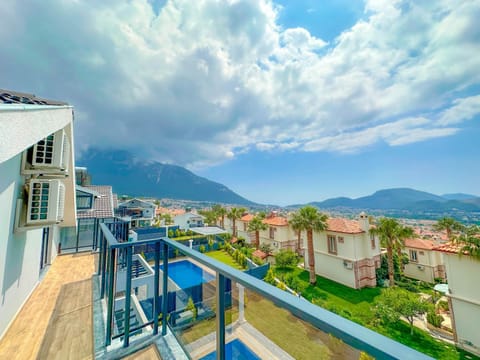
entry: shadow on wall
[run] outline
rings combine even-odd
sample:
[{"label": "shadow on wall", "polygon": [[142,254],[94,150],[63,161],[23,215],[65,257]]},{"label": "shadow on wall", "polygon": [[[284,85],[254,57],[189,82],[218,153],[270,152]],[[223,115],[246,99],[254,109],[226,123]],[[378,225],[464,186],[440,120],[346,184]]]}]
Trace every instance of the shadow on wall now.
[{"label": "shadow on wall", "polygon": [[[1,242],[7,245],[6,249],[3,249],[0,243],[0,274],[4,274],[1,280],[2,288],[2,305],[4,305],[6,292],[17,282],[17,286],[19,286],[20,278],[23,264],[26,241],[26,233],[13,234],[16,209],[16,200],[23,184],[19,184],[20,165],[20,161],[17,156],[1,164],[0,191],[0,206],[10,204],[10,207],[2,209],[1,216],[4,219],[0,219]],[[1,257],[5,255],[4,268],[1,268],[2,264]]]}]

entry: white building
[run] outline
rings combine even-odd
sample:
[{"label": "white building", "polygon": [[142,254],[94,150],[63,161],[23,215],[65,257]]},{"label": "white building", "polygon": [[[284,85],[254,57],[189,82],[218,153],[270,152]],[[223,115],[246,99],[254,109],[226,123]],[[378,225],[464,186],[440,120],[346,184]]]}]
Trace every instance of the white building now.
[{"label": "white building", "polygon": [[476,277],[480,272],[480,260],[466,254],[459,255],[460,246],[452,243],[447,243],[437,247],[434,249],[443,253],[448,281],[448,296],[455,341],[457,346],[463,348],[468,351],[480,356],[480,333],[479,329],[480,319],[480,288],[476,282]]},{"label": "white building", "polygon": [[405,276],[430,283],[434,283],[436,278],[444,280],[446,276],[445,271],[445,267],[442,253],[433,250],[437,245],[434,241],[425,239],[414,238],[412,239],[406,239],[403,251],[409,258],[409,263],[405,265],[404,272]]},{"label": "white building", "polygon": [[[341,218],[328,218],[327,223],[328,227],[326,231],[318,232],[313,232],[313,237],[315,260],[315,270],[317,274],[337,282],[356,289],[376,286],[376,274],[375,270],[380,266],[380,255],[381,251],[378,237],[374,236],[369,232],[370,228],[367,214],[361,213],[358,221]],[[306,266],[308,266],[308,251],[307,253],[306,235],[304,235],[305,261]]]},{"label": "white building", "polygon": [[203,227],[204,225],[204,218],[202,215],[196,214],[190,212],[186,212],[186,213],[174,216],[174,225],[178,225],[182,230],[187,230],[191,228],[198,227]]},{"label": "white building", "polygon": [[118,212],[120,216],[130,218],[131,226],[132,228],[148,226],[151,226],[156,213],[157,206],[150,202],[138,199],[132,199],[118,205]]},{"label": "white building", "polygon": [[73,145],[73,108],[65,103],[38,98],[33,95],[4,90],[0,91],[0,192],[0,339],[16,315],[37,285],[48,266],[57,257],[57,248],[60,241],[60,227],[76,227],[75,202],[75,179]]}]

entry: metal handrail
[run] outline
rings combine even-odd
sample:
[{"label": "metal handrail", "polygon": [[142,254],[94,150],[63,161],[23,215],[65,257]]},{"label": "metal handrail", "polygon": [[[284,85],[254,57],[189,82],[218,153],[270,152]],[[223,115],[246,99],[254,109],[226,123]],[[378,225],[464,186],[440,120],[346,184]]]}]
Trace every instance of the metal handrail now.
[{"label": "metal handrail", "polygon": [[311,324],[317,328],[340,339],[350,346],[366,352],[376,358],[387,359],[432,359],[432,358],[409,347],[322,308],[318,306],[292,295],[265,282],[242,272],[166,237],[130,242],[118,242],[105,224],[100,224],[109,248],[124,248],[147,244],[161,243],[178,250],[185,255],[195,260],[213,270],[222,277],[228,278],[259,294],[279,306],[289,311],[299,318]]}]

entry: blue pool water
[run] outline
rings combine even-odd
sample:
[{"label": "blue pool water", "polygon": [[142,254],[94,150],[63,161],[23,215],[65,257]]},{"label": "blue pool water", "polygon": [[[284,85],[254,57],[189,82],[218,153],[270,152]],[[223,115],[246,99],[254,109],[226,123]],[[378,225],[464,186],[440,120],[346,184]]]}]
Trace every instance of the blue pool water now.
[{"label": "blue pool water", "polygon": [[[261,360],[261,358],[259,357],[251,350],[239,339],[235,339],[225,345],[225,359],[232,360]],[[216,350],[200,359],[201,360],[216,360]]]},{"label": "blue pool water", "polygon": [[[191,262],[187,260],[181,260],[181,261],[169,263],[168,266],[168,275],[181,289],[185,289],[206,282],[212,281],[215,277],[211,274],[203,270]],[[161,269],[163,270],[163,265],[161,265]]]}]

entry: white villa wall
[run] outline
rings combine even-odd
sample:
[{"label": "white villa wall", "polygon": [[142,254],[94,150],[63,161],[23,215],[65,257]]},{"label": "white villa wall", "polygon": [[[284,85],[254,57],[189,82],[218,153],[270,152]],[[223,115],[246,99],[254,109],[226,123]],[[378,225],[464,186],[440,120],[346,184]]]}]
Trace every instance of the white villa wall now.
[{"label": "white villa wall", "polygon": [[480,261],[476,260],[469,256],[460,256],[456,254],[447,254],[444,256],[448,279],[451,302],[453,310],[458,345],[480,356],[480,333],[478,329],[478,324],[480,324],[480,287],[475,284],[475,278],[474,274],[478,274],[480,270]]},{"label": "white villa wall", "polygon": [[[355,288],[355,274],[353,269],[346,269],[343,264],[343,260],[336,256],[321,252],[315,250],[315,265],[316,273],[324,277],[328,278],[332,280],[350,287]],[[305,263],[308,270],[308,262],[306,261]]]},{"label": "white villa wall", "polygon": [[[435,281],[435,268],[440,265],[443,265],[442,254],[438,252],[432,250],[409,248],[411,247],[405,247],[404,252],[410,259],[410,251],[417,251],[417,262],[410,261],[409,263],[405,265],[404,274],[408,277],[427,282],[432,283]],[[420,253],[423,252],[423,255]]]},{"label": "white villa wall", "polygon": [[18,155],[0,164],[0,210],[0,339],[11,322],[37,284],[39,279],[42,238],[42,229],[31,230],[15,234],[13,233],[16,210],[16,200],[21,193],[24,181],[20,174],[21,155]]}]

